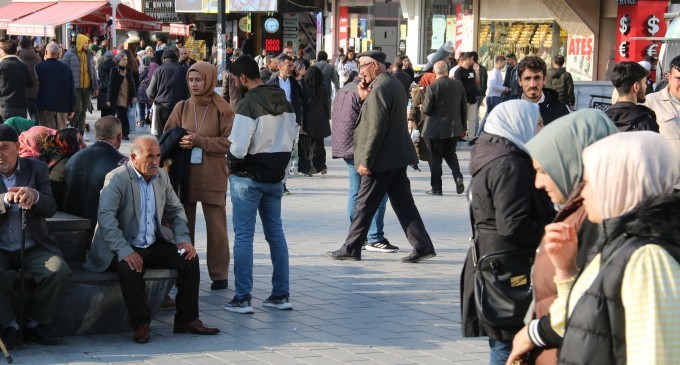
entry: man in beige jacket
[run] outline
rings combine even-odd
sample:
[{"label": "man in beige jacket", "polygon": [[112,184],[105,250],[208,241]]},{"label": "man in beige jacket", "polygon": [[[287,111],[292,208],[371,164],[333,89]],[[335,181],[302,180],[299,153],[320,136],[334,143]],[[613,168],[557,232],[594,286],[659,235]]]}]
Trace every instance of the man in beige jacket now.
[{"label": "man in beige jacket", "polygon": [[680,56],[676,56],[670,63],[670,68],[669,85],[665,88],[658,92],[647,95],[645,105],[654,111],[656,115],[660,134],[670,142],[677,157],[680,157]]}]

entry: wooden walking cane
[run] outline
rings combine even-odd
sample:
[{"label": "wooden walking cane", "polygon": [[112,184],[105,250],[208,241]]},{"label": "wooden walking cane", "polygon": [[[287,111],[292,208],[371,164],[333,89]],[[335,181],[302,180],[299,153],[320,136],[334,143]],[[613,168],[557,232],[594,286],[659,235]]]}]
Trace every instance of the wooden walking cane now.
[{"label": "wooden walking cane", "polygon": [[12,362],[13,364],[13,359],[10,355],[3,341],[0,338],[0,349],[5,357],[7,362],[11,364]]}]

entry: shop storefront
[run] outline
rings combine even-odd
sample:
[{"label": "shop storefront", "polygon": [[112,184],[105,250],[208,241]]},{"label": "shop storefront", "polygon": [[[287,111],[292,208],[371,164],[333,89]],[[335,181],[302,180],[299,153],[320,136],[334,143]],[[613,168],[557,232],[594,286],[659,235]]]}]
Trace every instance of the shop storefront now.
[{"label": "shop storefront", "polygon": [[338,0],[337,5],[337,16],[335,48],[340,47],[344,50],[353,49],[358,53],[372,49],[380,50],[386,53],[389,62],[397,55],[408,52],[406,41],[407,33],[407,19],[403,17],[401,6],[398,1],[389,2],[368,0]]},{"label": "shop storefront", "polygon": [[[668,0],[640,0],[638,1],[628,1],[624,3],[619,3],[617,11],[617,18],[619,27],[616,38],[617,48],[615,58],[615,62],[628,61],[632,61],[636,62],[642,60],[645,56],[659,57],[661,49],[661,42],[657,41],[653,41],[648,38],[663,37],[667,29],[666,21],[664,21],[664,14],[667,10],[668,4]],[[656,73],[652,71],[652,78],[656,79]]]},{"label": "shop storefront", "polygon": [[473,0],[457,0],[452,1],[440,0],[423,0],[423,37],[420,58],[424,60],[428,54],[435,52],[444,42],[455,41],[455,57],[457,58],[461,52],[470,51],[474,50],[474,27],[475,15],[473,11]]}]

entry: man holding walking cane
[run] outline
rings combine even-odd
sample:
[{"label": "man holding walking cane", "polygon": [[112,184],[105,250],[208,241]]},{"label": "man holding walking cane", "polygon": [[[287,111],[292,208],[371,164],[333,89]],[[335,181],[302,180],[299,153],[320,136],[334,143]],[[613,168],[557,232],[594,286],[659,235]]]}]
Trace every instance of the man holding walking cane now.
[{"label": "man holding walking cane", "polygon": [[[0,281],[0,324],[2,340],[11,349],[20,341],[18,316],[13,304],[17,302],[12,287],[15,280],[14,274],[23,269],[23,273],[30,274],[36,286],[30,303],[25,303],[23,340],[46,345],[57,345],[60,341],[46,336],[39,326],[51,323],[55,314],[56,302],[67,282],[71,273],[55,240],[49,236],[46,219],[54,215],[57,209],[56,202],[51,192],[47,165],[38,161],[18,157],[18,134],[8,125],[0,125],[0,202]],[[22,209],[25,210],[26,230],[22,229]],[[22,260],[22,244],[25,248]],[[25,237],[22,243],[22,230]]]}]

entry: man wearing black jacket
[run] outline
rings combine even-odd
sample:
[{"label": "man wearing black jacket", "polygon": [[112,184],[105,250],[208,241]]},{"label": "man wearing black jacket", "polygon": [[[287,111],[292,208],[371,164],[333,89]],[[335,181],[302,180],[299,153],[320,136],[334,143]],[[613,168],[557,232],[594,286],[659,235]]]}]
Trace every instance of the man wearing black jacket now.
[{"label": "man wearing black jacket", "polygon": [[608,116],[615,124],[620,132],[647,130],[659,133],[659,127],[657,123],[655,112],[646,106],[639,104],[646,101],[646,91],[647,87],[646,80],[648,78],[649,72],[642,66],[635,62],[621,62],[615,65],[612,74],[612,82],[619,94],[619,98],[615,104],[610,107],[606,112]]},{"label": "man wearing black jacket", "polygon": [[154,118],[154,127],[151,133],[159,137],[164,129],[166,123],[175,105],[182,100],[186,100],[189,96],[188,84],[186,78],[187,68],[177,62],[178,60],[177,54],[171,50],[164,50],[162,57],[163,63],[155,72],[147,89],[147,93],[149,97],[154,99],[154,105],[155,109]]},{"label": "man wearing black jacket", "polygon": [[0,76],[0,111],[0,120],[16,116],[25,118],[28,114],[28,109],[27,88],[33,86],[33,83],[28,66],[16,55],[18,46],[16,41],[2,38],[0,41]]},{"label": "man wearing black jacket", "polygon": [[559,94],[554,90],[544,87],[547,70],[547,66],[544,60],[539,57],[533,56],[527,56],[516,67],[517,69],[518,81],[522,91],[521,95],[516,95],[511,99],[522,99],[539,105],[541,118],[543,119],[543,124],[546,125],[558,118],[570,113],[569,107],[565,104],[559,101]]}]

